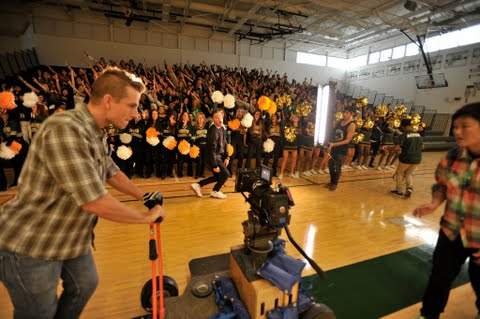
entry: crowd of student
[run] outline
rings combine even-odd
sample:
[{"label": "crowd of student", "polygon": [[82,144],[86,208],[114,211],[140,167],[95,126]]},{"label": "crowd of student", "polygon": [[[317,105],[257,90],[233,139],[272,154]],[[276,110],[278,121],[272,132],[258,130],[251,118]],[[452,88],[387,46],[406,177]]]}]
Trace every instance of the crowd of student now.
[{"label": "crowd of student", "polygon": [[[314,145],[316,87],[306,80],[300,83],[276,72],[204,65],[168,65],[148,67],[130,61],[108,62],[102,58],[87,68],[43,66],[32,72],[22,75],[2,85],[2,90],[9,90],[14,94],[17,107],[2,113],[1,129],[3,142],[10,143],[14,140],[22,145],[20,153],[10,160],[1,160],[2,168],[10,166],[14,168],[15,175],[14,180],[15,185],[30,142],[41,124],[50,114],[74,108],[76,104],[88,101],[92,82],[107,65],[117,66],[136,74],[149,89],[142,95],[139,116],[123,130],[109,130],[108,140],[115,162],[129,177],[136,176],[143,178],[154,176],[161,178],[191,176],[195,178],[205,176],[206,150],[206,135],[214,109],[225,106],[211,97],[215,91],[234,96],[234,104],[224,108],[224,120],[227,130],[227,141],[232,147],[231,161],[228,168],[234,174],[239,167],[257,167],[261,164],[270,165],[274,175],[282,178],[288,173],[291,178],[328,173],[329,149],[320,145]],[[356,134],[348,144],[348,151],[343,161],[343,170],[375,168],[381,170],[392,170],[400,152],[400,137],[404,128],[394,121],[395,110],[381,114],[374,109],[353,101],[339,100],[336,104],[337,110],[336,121],[341,120],[341,110],[352,108]],[[278,102],[274,111],[259,107],[259,99],[262,95]],[[24,106],[23,97],[26,92],[34,92],[39,100],[32,106]],[[7,189],[6,179],[1,168],[0,177],[0,190]],[[185,151],[185,145],[191,147],[196,146],[197,152]],[[158,138],[147,138],[153,133]]]}]

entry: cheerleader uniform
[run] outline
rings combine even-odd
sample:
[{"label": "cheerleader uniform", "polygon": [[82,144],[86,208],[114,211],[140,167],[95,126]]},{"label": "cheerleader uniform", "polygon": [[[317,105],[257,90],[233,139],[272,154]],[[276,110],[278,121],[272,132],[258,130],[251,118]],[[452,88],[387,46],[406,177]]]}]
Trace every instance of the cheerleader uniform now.
[{"label": "cheerleader uniform", "polygon": [[[177,145],[177,177],[183,177],[183,169],[184,163],[187,163],[187,176],[193,176],[193,171],[192,162],[190,158],[189,154],[185,155],[181,154],[178,148],[178,144]],[[179,144],[181,140],[185,140],[189,143],[191,143],[192,129],[190,124],[185,125],[181,124],[177,128],[177,143]]]},{"label": "cheerleader uniform", "polygon": [[[284,132],[284,136],[283,141],[284,139],[283,149],[286,150],[291,151],[298,150],[299,144],[299,136],[301,136],[301,130],[300,126],[295,127],[291,126],[287,126]],[[286,134],[286,132],[289,127],[294,129],[295,131],[295,138],[292,140],[288,140]]]},{"label": "cheerleader uniform", "polygon": [[150,128],[155,128],[160,134],[158,137],[160,141],[156,146],[151,145],[146,142],[145,158],[146,172],[146,177],[149,178],[153,173],[155,168],[155,173],[156,177],[161,177],[160,162],[162,161],[161,157],[162,143],[162,130],[161,130],[163,119],[158,118],[155,123],[150,121],[147,129]]},{"label": "cheerleader uniform", "polygon": [[233,160],[233,159],[237,159],[237,170],[243,167],[243,162],[245,154],[245,135],[247,134],[247,130],[242,126],[240,126],[239,129],[230,131],[231,137],[231,143],[234,149],[234,153],[230,162],[228,168],[231,172],[231,167]]},{"label": "cheerleader uniform", "polygon": [[274,148],[272,152],[266,155],[264,162],[264,164],[267,164],[268,160],[273,157],[272,170],[273,177],[277,175],[277,170],[279,158],[281,157],[282,151],[283,146],[281,124],[276,124],[278,125],[273,125],[269,127],[268,133],[268,137],[273,140],[274,144],[275,142]]},{"label": "cheerleader uniform", "polygon": [[203,128],[195,128],[192,139],[193,139],[195,145],[199,147],[200,153],[198,157],[194,160],[196,164],[195,173],[195,178],[201,177],[204,178],[204,174],[205,164],[208,160],[207,147],[207,136],[208,130],[205,125]]},{"label": "cheerleader uniform", "polygon": [[[167,149],[161,142],[162,159],[159,165],[160,169],[161,179],[165,178],[166,176],[173,177],[173,166],[175,162],[175,157],[176,153],[175,149],[171,150]],[[163,124],[162,122],[162,138],[164,139],[170,136],[176,137],[176,130],[175,126],[171,126],[167,118]]]},{"label": "cheerleader uniform", "polygon": [[257,123],[253,123],[251,127],[249,128],[247,138],[248,136],[248,147],[247,164],[250,168],[254,168],[251,165],[251,159],[253,155],[255,155],[256,163],[256,167],[259,168],[261,163],[262,148],[263,136],[263,123],[261,119]]}]

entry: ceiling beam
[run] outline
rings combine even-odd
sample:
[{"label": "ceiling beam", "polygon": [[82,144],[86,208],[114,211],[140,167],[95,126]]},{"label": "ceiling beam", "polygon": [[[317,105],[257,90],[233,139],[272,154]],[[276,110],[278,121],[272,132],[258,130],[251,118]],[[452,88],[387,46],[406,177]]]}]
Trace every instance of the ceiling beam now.
[{"label": "ceiling beam", "polygon": [[242,17],[234,27],[229,31],[229,35],[232,35],[244,25],[248,20],[251,17],[256,14],[258,10],[262,7],[261,1],[258,1],[250,8],[246,15]]}]

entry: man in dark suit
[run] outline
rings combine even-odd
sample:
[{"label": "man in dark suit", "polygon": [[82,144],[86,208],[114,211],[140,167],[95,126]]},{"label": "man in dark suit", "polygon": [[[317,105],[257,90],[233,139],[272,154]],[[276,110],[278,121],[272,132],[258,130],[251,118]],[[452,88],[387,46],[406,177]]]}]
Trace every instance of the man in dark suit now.
[{"label": "man in dark suit", "polygon": [[210,195],[211,197],[219,199],[225,199],[226,195],[222,192],[220,190],[223,185],[230,176],[230,173],[227,168],[229,161],[227,150],[226,130],[223,124],[223,109],[217,109],[213,115],[213,123],[208,130],[207,141],[208,161],[214,175],[195,183],[191,184],[191,186],[197,196],[202,197],[201,187],[211,183],[216,182]]}]

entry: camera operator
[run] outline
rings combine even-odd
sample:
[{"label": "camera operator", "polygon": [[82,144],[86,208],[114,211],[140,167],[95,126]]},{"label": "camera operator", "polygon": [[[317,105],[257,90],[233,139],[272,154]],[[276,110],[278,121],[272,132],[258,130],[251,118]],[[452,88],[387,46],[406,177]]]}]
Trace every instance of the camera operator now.
[{"label": "camera operator", "polygon": [[220,190],[223,185],[230,176],[230,173],[227,167],[229,163],[229,159],[226,148],[227,147],[226,132],[223,123],[223,118],[224,114],[222,109],[217,109],[213,115],[213,123],[210,127],[207,134],[207,149],[209,162],[214,176],[209,177],[191,185],[192,188],[197,195],[197,196],[202,197],[201,187],[211,183],[216,182],[210,195],[211,197],[219,199],[225,199],[226,195],[222,192]]},{"label": "camera operator", "polygon": [[[91,249],[93,245],[93,231],[99,217],[122,223],[151,223],[166,215],[157,201],[152,202],[152,197],[158,198],[159,193],[144,193],[120,171],[109,155],[104,128],[111,124],[120,129],[125,128],[130,120],[136,117],[141,94],[144,90],[144,85],[139,79],[119,69],[111,68],[104,71],[94,82],[90,102],[72,110],[55,114],[45,121],[34,138],[18,183],[18,191],[15,197],[0,208],[0,279],[7,288],[13,304],[15,318],[78,318],[98,284],[98,277]],[[125,206],[106,191],[105,182],[117,190],[140,200],[152,208],[147,213]],[[60,277],[63,281],[63,292],[57,301],[57,287]]]}]

